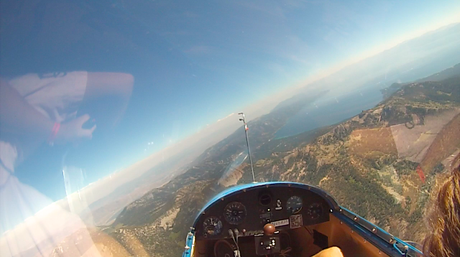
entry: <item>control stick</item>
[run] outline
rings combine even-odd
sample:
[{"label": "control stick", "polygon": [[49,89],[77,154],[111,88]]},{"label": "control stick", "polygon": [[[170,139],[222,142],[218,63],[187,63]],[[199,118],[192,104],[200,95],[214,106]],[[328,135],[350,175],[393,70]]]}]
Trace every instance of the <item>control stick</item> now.
[{"label": "control stick", "polygon": [[276,227],[272,224],[270,223],[266,223],[268,224],[264,225],[264,234],[265,236],[269,236],[273,235],[276,231]]},{"label": "control stick", "polygon": [[274,235],[279,233],[279,231],[276,231],[276,227],[272,224],[268,223],[264,225],[264,235],[259,235],[255,237],[255,241],[256,253],[258,255],[268,255],[278,253],[280,253],[281,249],[280,248],[280,240],[279,235]]}]

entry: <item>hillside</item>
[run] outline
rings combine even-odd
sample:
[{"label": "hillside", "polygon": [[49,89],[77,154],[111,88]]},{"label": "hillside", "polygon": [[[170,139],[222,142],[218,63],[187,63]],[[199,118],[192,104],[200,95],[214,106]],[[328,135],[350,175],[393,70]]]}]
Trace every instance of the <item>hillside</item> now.
[{"label": "hillside", "polygon": [[[270,113],[250,123],[251,146],[254,150],[255,170],[258,181],[275,180],[297,181],[319,186],[333,195],[339,203],[401,238],[420,241],[425,233],[423,219],[425,207],[438,175],[443,173],[451,155],[458,154],[460,147],[460,79],[454,74],[437,81],[421,81],[404,85],[375,107],[337,125],[308,132],[290,138],[274,139],[274,134],[286,123],[287,119],[301,109],[310,100],[316,99],[320,95],[294,98],[276,108]],[[196,214],[209,198],[224,189],[222,182],[223,173],[240,183],[249,183],[249,168],[245,161],[230,171],[226,170],[245,149],[244,133],[241,129],[209,149],[195,161],[194,166],[162,187],[151,191],[125,208],[110,228],[105,230],[122,243],[136,236],[152,256],[176,256],[181,253],[186,233]]]}]

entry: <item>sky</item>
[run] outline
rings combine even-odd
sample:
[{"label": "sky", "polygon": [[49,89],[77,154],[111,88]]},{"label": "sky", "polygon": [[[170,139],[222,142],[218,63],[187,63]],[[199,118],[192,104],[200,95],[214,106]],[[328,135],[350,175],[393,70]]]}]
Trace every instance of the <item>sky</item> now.
[{"label": "sky", "polygon": [[[21,47],[50,54],[45,58],[51,68],[82,69],[90,71],[110,71],[131,73],[135,79],[134,90],[125,116],[119,126],[109,131],[95,131],[93,139],[76,147],[47,148],[23,165],[20,176],[55,200],[61,198],[65,192],[60,184],[49,190],[50,181],[60,181],[63,153],[70,152],[76,165],[86,170],[85,183],[90,183],[129,166],[200,131],[226,117],[238,124],[237,118],[230,114],[248,110],[264,99],[276,99],[282,92],[304,85],[313,78],[326,75],[354,62],[373,55],[415,36],[453,22],[459,22],[460,2],[456,1],[222,1],[120,1],[102,1],[84,16],[58,15],[54,19],[67,18],[63,30],[47,32],[46,28],[34,27],[41,30],[37,46],[15,45],[17,51],[22,52]],[[44,176],[33,175],[29,169],[42,166]],[[264,112],[259,111],[246,118],[252,119]],[[102,101],[91,106],[96,109],[104,105]],[[49,12],[54,8],[71,12],[56,4]],[[78,6],[84,14],[86,8]],[[45,163],[52,158],[53,164]]]}]

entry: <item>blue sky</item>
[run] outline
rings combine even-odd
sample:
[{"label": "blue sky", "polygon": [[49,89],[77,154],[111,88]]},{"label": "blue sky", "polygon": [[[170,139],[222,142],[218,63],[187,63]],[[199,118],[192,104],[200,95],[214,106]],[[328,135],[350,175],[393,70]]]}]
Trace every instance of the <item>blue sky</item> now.
[{"label": "blue sky", "polygon": [[[455,13],[460,13],[460,2],[456,1],[268,1],[175,1],[123,1],[119,0],[104,9],[108,12],[100,17],[128,17],[128,22],[113,23],[107,19],[108,29],[103,26],[96,29],[98,33],[104,33],[106,39],[119,33],[129,40],[114,40],[97,49],[108,50],[94,53],[89,49],[100,42],[80,40],[74,52],[65,58],[91,71],[117,71],[133,73],[136,81],[132,99],[124,120],[113,132],[101,134],[95,133],[94,139],[76,150],[80,165],[87,170],[87,182],[91,182],[129,165],[196,132],[203,127],[266,97],[300,83],[316,72],[357,57],[400,39],[404,39],[416,32],[451,20]],[[47,193],[54,198],[62,198],[61,189]],[[93,53],[86,61],[77,60],[78,55]],[[47,188],[47,181],[38,182],[37,187]],[[55,169],[42,162],[43,170]]]}]

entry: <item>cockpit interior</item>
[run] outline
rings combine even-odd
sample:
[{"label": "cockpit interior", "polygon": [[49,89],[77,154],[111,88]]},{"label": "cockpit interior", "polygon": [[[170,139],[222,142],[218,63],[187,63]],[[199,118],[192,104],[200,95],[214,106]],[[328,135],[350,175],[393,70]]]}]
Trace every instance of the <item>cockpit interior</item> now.
[{"label": "cockpit interior", "polygon": [[339,206],[334,199],[322,190],[318,188],[303,184],[282,182],[262,183],[235,187],[217,196],[206,205],[198,215],[187,239],[184,256],[202,257],[207,256],[222,257],[275,256],[299,256],[304,257],[313,256],[323,249],[333,246],[338,246],[345,256],[417,256],[421,254],[417,249],[387,233],[366,220]]}]

